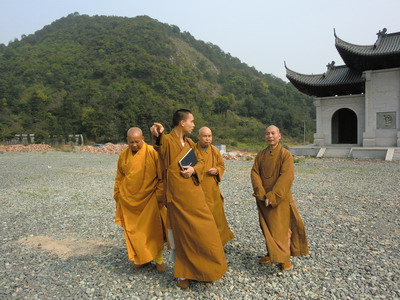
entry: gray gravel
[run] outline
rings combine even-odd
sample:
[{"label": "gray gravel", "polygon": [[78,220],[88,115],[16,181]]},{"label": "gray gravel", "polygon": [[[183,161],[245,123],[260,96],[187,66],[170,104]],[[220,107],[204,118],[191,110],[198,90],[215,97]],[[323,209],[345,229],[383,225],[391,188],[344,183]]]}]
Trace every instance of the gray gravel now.
[{"label": "gray gravel", "polygon": [[[252,197],[249,175],[252,161],[226,161],[227,170],[222,185],[228,221],[237,237],[226,246],[229,270],[222,279],[214,283],[192,283],[189,291],[183,291],[175,286],[170,262],[166,274],[157,274],[152,265],[139,270],[132,270],[127,259],[122,230],[113,221],[114,211],[113,186],[117,155],[78,153],[0,153],[0,198],[1,204],[0,299],[279,299],[400,299],[399,228],[400,163],[396,162],[326,159],[308,159],[296,165],[296,177],[293,193],[306,226],[311,254],[307,257],[293,258],[294,271],[282,273],[276,264],[258,265],[256,256],[265,254],[265,246],[259,226],[255,203]],[[60,251],[45,246],[47,240],[54,240]],[[62,247],[68,240],[71,251]]]}]

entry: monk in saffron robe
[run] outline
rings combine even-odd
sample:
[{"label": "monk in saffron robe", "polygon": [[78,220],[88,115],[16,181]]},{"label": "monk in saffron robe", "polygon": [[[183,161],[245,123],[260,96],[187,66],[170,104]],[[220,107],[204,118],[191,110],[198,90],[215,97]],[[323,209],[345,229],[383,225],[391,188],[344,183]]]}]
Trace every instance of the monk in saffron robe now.
[{"label": "monk in saffron robe", "polygon": [[163,190],[162,171],[159,163],[158,154],[151,145],[145,143],[141,129],[135,127],[128,130],[127,135],[128,147],[120,153],[114,187],[114,198],[116,202],[116,214],[115,219],[116,223],[123,227],[126,243],[128,255],[128,259],[134,262],[133,268],[137,269],[154,260],[157,272],[165,272],[165,265],[163,262],[162,252],[164,245],[165,236],[163,226],[162,217],[166,218],[166,209],[163,203]]},{"label": "monk in saffron robe", "polygon": [[224,245],[235,237],[230,229],[227,222],[224,210],[224,200],[220,191],[219,184],[221,181],[225,168],[224,162],[219,150],[212,144],[212,131],[207,127],[202,127],[199,131],[199,140],[196,146],[198,151],[202,153],[205,163],[205,167],[203,170],[203,179],[201,183],[201,186],[204,192],[206,198],[206,202],[210,209],[214,217],[221,239],[222,244]]},{"label": "monk in saffron robe", "polygon": [[309,253],[304,224],[299,214],[291,193],[291,186],[294,179],[294,164],[292,154],[280,145],[281,134],[279,128],[271,124],[266,130],[265,136],[268,147],[260,151],[256,157],[251,172],[251,180],[258,209],[260,226],[264,235],[267,247],[268,255],[260,258],[259,263],[265,263],[276,262],[281,264],[282,270],[292,270],[290,256],[301,256]]},{"label": "monk in saffron robe", "polygon": [[[174,276],[180,288],[189,288],[189,280],[212,282],[220,279],[227,270],[226,260],[220,236],[212,214],[208,206],[202,189],[200,185],[204,163],[201,153],[196,150],[195,143],[185,135],[192,133],[194,126],[194,116],[189,110],[182,109],[175,112],[173,118],[174,129],[168,134],[164,134],[164,126],[157,122],[150,128],[153,138],[154,148],[158,151],[164,169],[165,189],[167,208],[168,236],[171,248],[175,248]],[[198,162],[193,166],[186,166],[180,167],[179,162],[190,149],[195,150]]]}]

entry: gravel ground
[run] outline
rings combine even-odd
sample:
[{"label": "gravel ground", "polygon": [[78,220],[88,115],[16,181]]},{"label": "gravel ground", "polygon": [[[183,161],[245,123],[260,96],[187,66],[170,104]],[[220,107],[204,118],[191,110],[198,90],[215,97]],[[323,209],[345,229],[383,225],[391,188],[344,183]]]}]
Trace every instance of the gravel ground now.
[{"label": "gravel ground", "polygon": [[0,153],[1,178],[0,187],[1,212],[0,281],[0,299],[7,299],[283,299],[400,299],[399,228],[400,163],[373,160],[307,159],[296,165],[296,178],[293,188],[293,193],[306,226],[311,254],[307,257],[293,258],[294,270],[282,273],[276,264],[258,265],[256,256],[265,254],[265,245],[259,228],[255,203],[251,195],[249,173],[252,161],[226,161],[227,170],[221,186],[225,199],[226,215],[236,238],[226,246],[229,270],[222,279],[214,283],[193,282],[189,290],[183,291],[176,287],[172,276],[173,266],[168,261],[166,274],[157,274],[152,265],[135,271],[127,259],[122,229],[113,223],[114,210],[113,185],[117,155],[80,153],[49,152],[45,153]]}]

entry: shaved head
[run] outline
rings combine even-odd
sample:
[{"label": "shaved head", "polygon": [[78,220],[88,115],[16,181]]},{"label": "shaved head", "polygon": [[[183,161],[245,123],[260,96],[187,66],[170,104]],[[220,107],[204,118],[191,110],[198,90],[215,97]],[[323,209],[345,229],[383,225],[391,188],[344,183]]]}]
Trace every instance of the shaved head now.
[{"label": "shaved head", "polygon": [[135,153],[141,149],[144,143],[144,139],[142,130],[140,128],[136,127],[131,127],[127,132],[127,140],[130,150],[131,148],[132,153]]},{"label": "shaved head", "polygon": [[266,130],[266,131],[270,130],[274,130],[275,132],[280,133],[280,129],[276,126],[275,125],[271,125],[267,127]]},{"label": "shaved head", "polygon": [[204,148],[208,147],[212,142],[212,132],[210,128],[206,127],[203,127],[199,129],[199,135],[198,135],[200,146]]},{"label": "shaved head", "polygon": [[143,133],[141,129],[137,127],[134,127],[130,128],[127,132],[127,137],[131,136],[142,137],[143,137]]},{"label": "shaved head", "polygon": [[265,139],[267,143],[271,149],[275,149],[275,148],[279,143],[281,138],[281,134],[279,129],[278,127],[274,125],[271,125],[267,127],[265,131]]},{"label": "shaved head", "polygon": [[199,136],[206,134],[212,134],[211,129],[207,127],[203,127],[199,129]]}]

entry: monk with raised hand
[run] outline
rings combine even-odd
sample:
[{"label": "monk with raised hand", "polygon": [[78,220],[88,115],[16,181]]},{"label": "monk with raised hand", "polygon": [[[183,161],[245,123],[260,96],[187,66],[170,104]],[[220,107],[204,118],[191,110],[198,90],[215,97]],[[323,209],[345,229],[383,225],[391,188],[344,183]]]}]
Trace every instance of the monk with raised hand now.
[{"label": "monk with raised hand", "polygon": [[269,263],[273,262],[280,263],[283,271],[291,270],[292,266],[290,256],[301,256],[309,253],[304,224],[299,214],[292,197],[291,188],[294,178],[294,164],[292,154],[280,144],[281,134],[278,127],[271,125],[265,130],[265,137],[268,147],[260,151],[256,157],[251,172],[251,180],[258,209],[260,226],[265,238],[268,255],[263,256],[259,259],[259,263]]},{"label": "monk with raised hand", "polygon": [[[189,280],[212,282],[220,279],[227,270],[226,260],[220,236],[212,214],[208,206],[200,184],[203,178],[204,160],[201,153],[196,148],[195,144],[187,135],[191,133],[195,127],[193,114],[189,110],[181,109],[175,112],[173,116],[173,129],[169,134],[165,134],[163,124],[155,123],[150,129],[153,136],[154,147],[158,152],[164,168],[165,190],[168,211],[167,215],[169,244],[175,259],[174,270],[174,275],[180,288],[189,288]],[[179,162],[191,148],[196,151],[197,163],[193,166],[185,166],[181,169]]]},{"label": "monk with raised hand", "polygon": [[198,137],[199,141],[196,145],[197,150],[202,153],[205,164],[203,171],[203,179],[201,183],[201,186],[204,192],[206,198],[206,202],[210,209],[214,217],[221,239],[222,244],[224,245],[235,237],[230,229],[227,222],[224,210],[224,200],[221,194],[219,183],[221,182],[225,167],[224,161],[219,151],[212,143],[212,132],[210,128],[206,127],[200,128]]},{"label": "monk with raised hand", "polygon": [[128,147],[121,152],[118,160],[117,171],[114,188],[114,198],[116,202],[116,214],[115,219],[116,223],[123,227],[126,243],[128,255],[128,259],[134,262],[133,268],[137,269],[154,260],[157,272],[165,272],[166,267],[163,261],[162,251],[164,246],[165,236],[163,223],[162,219],[166,220],[166,208],[163,203],[163,191],[162,170],[159,163],[158,153],[154,150],[152,146],[145,143],[142,131],[140,128],[133,127],[128,130],[127,137]]}]

